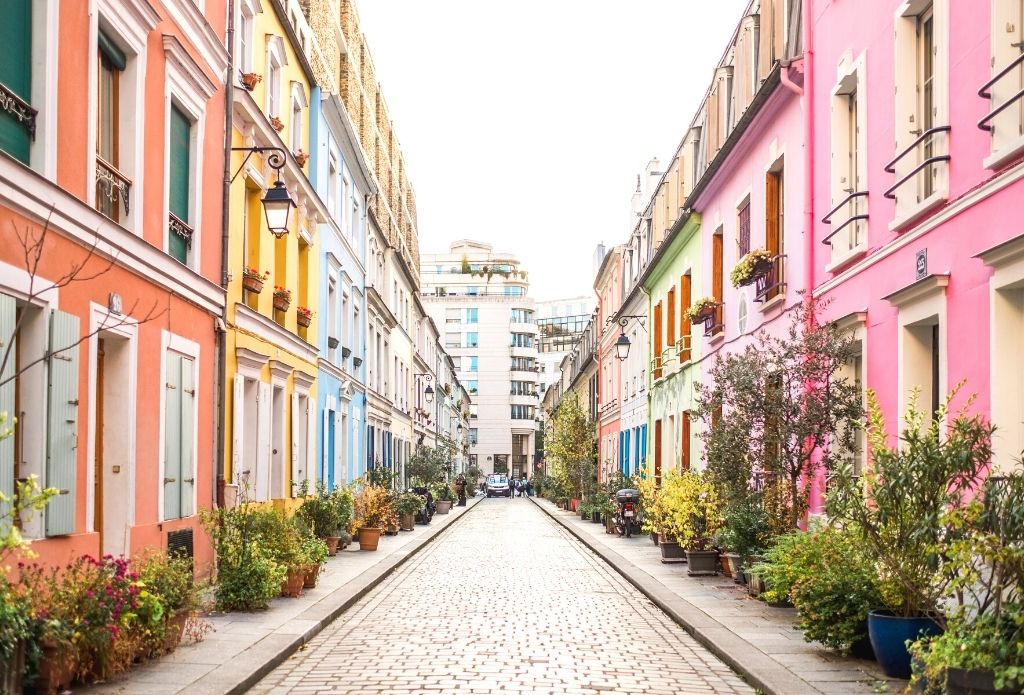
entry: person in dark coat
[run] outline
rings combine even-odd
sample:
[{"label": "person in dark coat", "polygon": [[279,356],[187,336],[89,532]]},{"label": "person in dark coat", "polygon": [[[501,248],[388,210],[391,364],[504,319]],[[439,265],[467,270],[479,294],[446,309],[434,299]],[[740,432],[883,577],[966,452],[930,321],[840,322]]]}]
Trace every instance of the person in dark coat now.
[{"label": "person in dark coat", "polygon": [[466,493],[467,482],[465,477],[463,474],[459,474],[455,482],[455,487],[458,497],[458,501],[457,506],[466,506],[467,502]]}]

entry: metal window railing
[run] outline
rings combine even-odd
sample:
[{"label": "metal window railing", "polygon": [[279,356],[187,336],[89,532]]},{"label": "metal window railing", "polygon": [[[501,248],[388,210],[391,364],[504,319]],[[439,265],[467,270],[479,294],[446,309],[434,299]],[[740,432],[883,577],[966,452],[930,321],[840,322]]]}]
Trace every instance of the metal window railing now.
[{"label": "metal window railing", "polygon": [[719,303],[715,308],[713,313],[704,319],[704,337],[711,337],[722,331],[724,327],[723,311],[724,307],[724,303]]},{"label": "metal window railing", "polygon": [[850,225],[862,220],[866,221],[869,217],[868,211],[859,211],[860,198],[868,198],[868,191],[857,191],[849,194],[828,213],[821,221],[825,224],[832,225],[834,216],[849,206],[854,207],[849,212],[845,220],[833,229],[822,241],[822,243],[831,246],[832,244],[832,239],[840,233]]},{"label": "metal window railing", "polygon": [[96,185],[97,209],[116,220],[114,213],[119,202],[123,207],[125,216],[129,211],[131,181],[114,166],[97,156],[96,161]]},{"label": "metal window railing", "polygon": [[[946,125],[930,128],[921,133],[914,141],[885,166],[884,171],[895,175],[897,165],[907,156],[916,151],[919,146],[927,141],[930,142],[933,137],[938,134],[951,132],[951,126]],[[897,181],[882,194],[889,199],[895,199],[897,190],[909,181],[913,179],[923,170],[939,162],[948,162],[952,157],[948,154],[932,155],[926,158]]]},{"label": "metal window railing", "polygon": [[[1023,52],[978,89],[978,95],[983,98],[992,100],[993,96],[991,90],[998,82],[1024,63],[1024,53]],[[977,124],[980,129],[990,132],[994,131],[994,126],[991,122],[1002,112],[1024,97],[1024,89],[1021,89],[998,106],[990,110]]]},{"label": "metal window railing", "polygon": [[755,302],[763,302],[776,296],[785,290],[784,269],[785,255],[781,254],[776,256],[772,259],[770,268],[767,273],[757,278],[755,282]]},{"label": "metal window railing", "polygon": [[173,213],[169,213],[169,231],[179,236],[184,239],[188,248],[191,248],[194,231],[189,225],[179,218]]}]

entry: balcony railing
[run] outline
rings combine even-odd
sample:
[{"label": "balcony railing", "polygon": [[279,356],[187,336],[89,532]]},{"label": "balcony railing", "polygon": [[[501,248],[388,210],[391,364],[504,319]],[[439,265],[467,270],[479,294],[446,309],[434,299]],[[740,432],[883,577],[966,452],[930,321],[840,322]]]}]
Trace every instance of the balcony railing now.
[{"label": "balcony railing", "polygon": [[[1024,63],[1024,53],[1023,52],[989,80],[977,91],[980,97],[991,100],[993,98],[992,89],[997,83]],[[1020,89],[1001,104],[991,109],[978,123],[979,128],[992,133],[996,127],[991,123],[998,115],[1024,97],[1024,89]]]},{"label": "balcony railing", "polygon": [[704,336],[709,338],[724,330],[724,303],[719,303],[715,308],[713,313],[704,319]]},{"label": "balcony railing", "polygon": [[834,216],[842,211],[846,211],[846,218],[840,223],[823,239],[822,243],[830,246],[834,245],[832,239],[852,224],[854,225],[850,248],[854,248],[860,245],[860,226],[858,222],[869,218],[868,212],[862,209],[862,199],[866,202],[868,191],[857,191],[849,194],[822,219],[822,223],[832,225]]},{"label": "balcony railing", "polygon": [[25,101],[4,84],[0,83],[0,110],[5,111],[22,124],[26,130],[31,140],[35,141],[37,110]]},{"label": "balcony railing", "polygon": [[767,273],[757,278],[755,282],[755,302],[764,302],[777,296],[785,291],[784,262],[786,257],[783,253],[775,256],[772,260],[770,268]]},{"label": "balcony railing", "polygon": [[118,221],[117,208],[119,202],[123,207],[126,216],[129,211],[131,180],[109,163],[97,156],[96,161],[96,209],[113,220]]},{"label": "balcony railing", "polygon": [[185,241],[187,247],[191,248],[194,231],[189,225],[179,218],[173,213],[169,213],[169,220],[168,227],[170,232],[179,236]]},{"label": "balcony railing", "polygon": [[948,154],[937,155],[933,153],[934,145],[932,141],[934,136],[940,133],[947,133],[951,132],[951,126],[937,126],[924,131],[907,147],[885,166],[884,170],[888,173],[895,174],[897,170],[897,165],[907,156],[917,151],[919,146],[924,145],[924,159],[917,165],[899,179],[888,189],[882,194],[889,199],[896,199],[896,191],[909,181],[913,180],[922,171],[940,162],[948,162],[952,157]]}]

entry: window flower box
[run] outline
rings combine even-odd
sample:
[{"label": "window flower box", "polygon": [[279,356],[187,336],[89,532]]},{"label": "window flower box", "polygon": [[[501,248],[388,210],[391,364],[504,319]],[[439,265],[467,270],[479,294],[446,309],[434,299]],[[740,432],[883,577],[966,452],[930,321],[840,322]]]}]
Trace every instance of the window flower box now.
[{"label": "window flower box", "polygon": [[291,303],[291,291],[285,288],[279,286],[275,286],[273,298],[273,305],[276,311],[287,312]]},{"label": "window flower box", "polygon": [[718,303],[712,298],[704,297],[693,303],[686,311],[686,317],[692,322],[702,322],[709,318],[713,317]]},{"label": "window flower box", "polygon": [[334,349],[338,347],[339,343],[338,338],[334,337],[328,337],[327,342],[329,349]]},{"label": "window flower box", "polygon": [[270,122],[273,128],[278,132],[284,131],[285,126],[282,120],[277,116],[273,116],[270,118]]},{"label": "window flower box", "polygon": [[356,368],[360,367],[363,361],[362,358],[358,357],[353,357],[353,364]]},{"label": "window flower box", "polygon": [[269,271],[260,272],[255,268],[247,267],[243,269],[243,275],[242,280],[244,289],[257,294],[261,292],[266,281],[270,275]]},{"label": "window flower box", "polygon": [[310,327],[313,312],[310,308],[301,306],[299,306],[297,310],[297,322],[300,327]]},{"label": "window flower box", "polygon": [[300,150],[293,155],[299,167],[304,167],[307,162],[309,158],[309,154],[300,149]]},{"label": "window flower box", "polygon": [[347,359],[351,354],[351,349],[348,347],[342,347],[342,355],[344,359]]},{"label": "window flower box", "polygon": [[248,73],[240,73],[240,81],[243,87],[245,87],[249,92],[253,91],[258,83],[262,81],[262,75],[252,72]]},{"label": "window flower box", "polygon": [[752,284],[759,278],[767,274],[771,269],[774,255],[765,249],[753,249],[742,257],[730,272],[730,278],[734,287],[746,286]]}]

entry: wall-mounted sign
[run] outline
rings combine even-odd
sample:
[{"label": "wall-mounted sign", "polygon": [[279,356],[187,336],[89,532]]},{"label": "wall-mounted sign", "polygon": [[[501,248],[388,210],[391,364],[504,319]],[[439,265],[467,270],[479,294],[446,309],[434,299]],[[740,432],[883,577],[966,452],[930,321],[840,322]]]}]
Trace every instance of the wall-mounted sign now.
[{"label": "wall-mounted sign", "polygon": [[919,249],[916,254],[916,280],[922,280],[928,275],[927,253],[927,249]]}]

